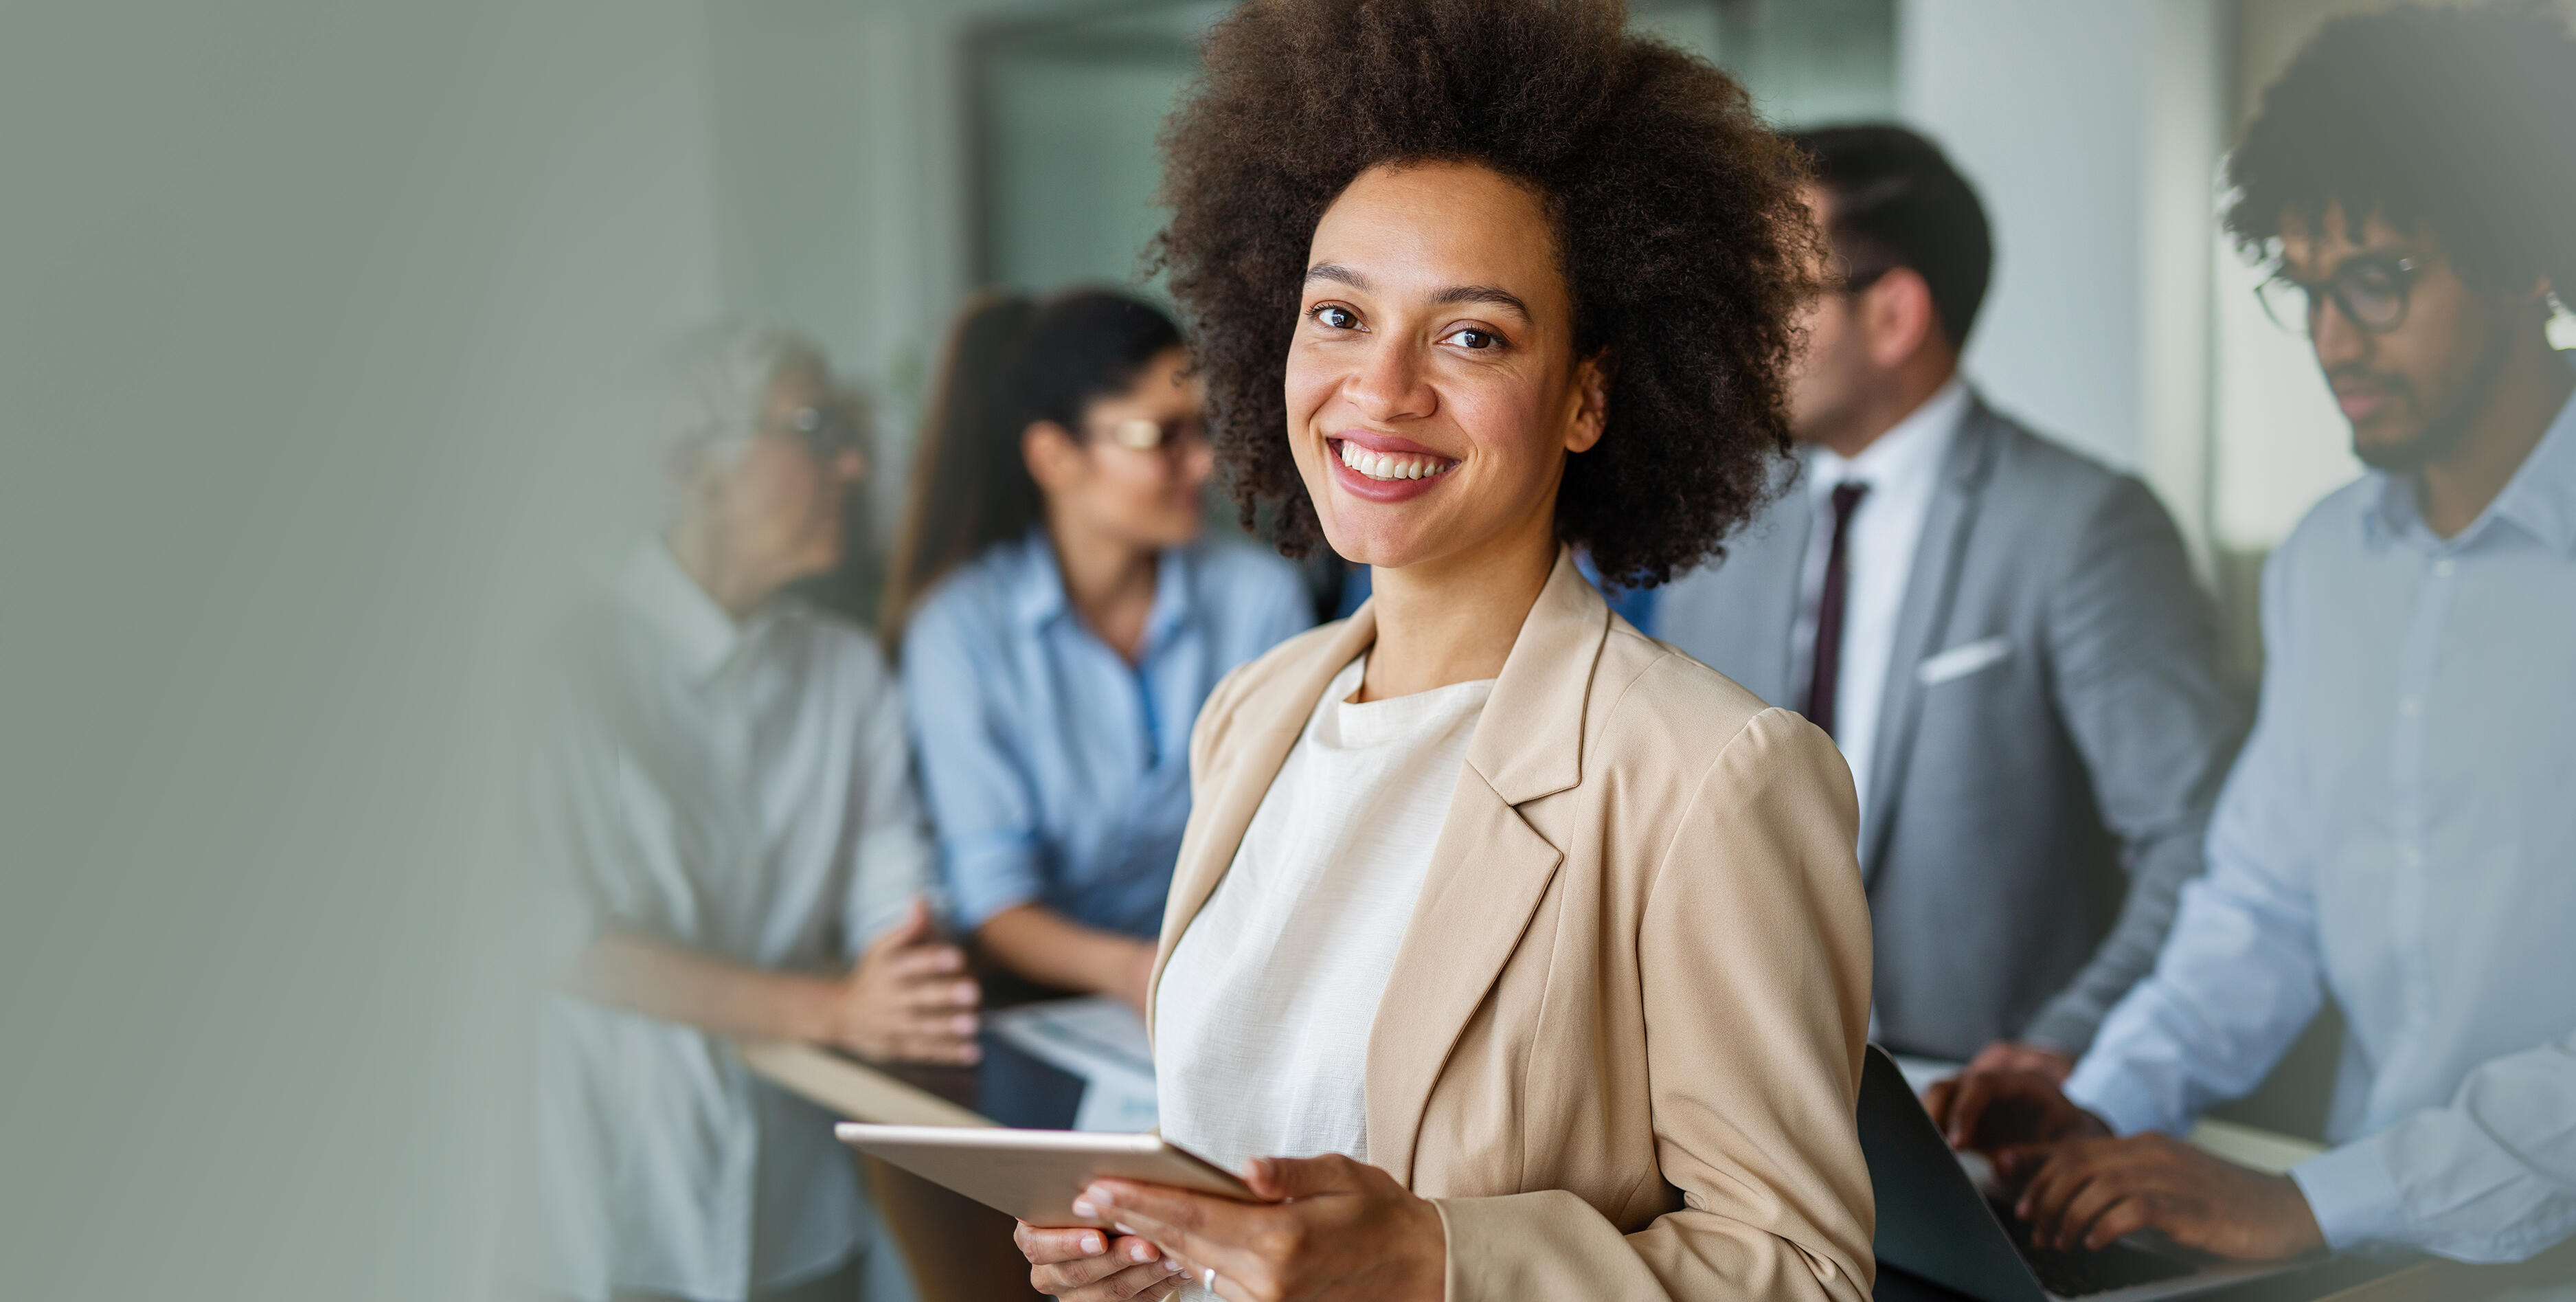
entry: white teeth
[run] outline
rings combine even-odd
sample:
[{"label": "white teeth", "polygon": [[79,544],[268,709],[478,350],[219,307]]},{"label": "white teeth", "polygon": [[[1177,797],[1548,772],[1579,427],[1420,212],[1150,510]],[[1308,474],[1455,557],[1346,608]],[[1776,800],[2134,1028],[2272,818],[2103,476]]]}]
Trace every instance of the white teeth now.
[{"label": "white teeth", "polygon": [[1432,477],[1445,472],[1450,466],[1431,458],[1377,454],[1361,448],[1351,442],[1342,441],[1340,458],[1346,466],[1369,478],[1381,480],[1408,480]]}]

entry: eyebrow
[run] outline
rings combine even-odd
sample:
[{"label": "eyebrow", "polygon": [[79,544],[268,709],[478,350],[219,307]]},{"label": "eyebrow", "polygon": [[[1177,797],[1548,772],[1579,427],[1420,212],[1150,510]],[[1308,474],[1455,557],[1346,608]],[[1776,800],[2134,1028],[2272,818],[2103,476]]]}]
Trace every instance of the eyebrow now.
[{"label": "eyebrow", "polygon": [[[1438,305],[1469,304],[1485,304],[1510,310],[1525,322],[1535,321],[1534,315],[1522,298],[1501,287],[1489,285],[1466,285],[1445,288],[1432,296],[1431,302]],[[1326,262],[1309,267],[1304,282],[1331,281],[1365,292],[1372,288],[1364,275],[1342,264]]]}]

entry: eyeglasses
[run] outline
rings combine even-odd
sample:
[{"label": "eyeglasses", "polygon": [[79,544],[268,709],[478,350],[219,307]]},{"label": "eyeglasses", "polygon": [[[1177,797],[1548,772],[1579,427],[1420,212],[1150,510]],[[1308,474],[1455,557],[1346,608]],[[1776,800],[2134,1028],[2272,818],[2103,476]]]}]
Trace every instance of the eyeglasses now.
[{"label": "eyeglasses", "polygon": [[861,433],[847,412],[835,406],[809,406],[796,409],[782,418],[772,432],[799,439],[818,458],[828,461],[862,446]]},{"label": "eyeglasses", "polygon": [[1204,439],[1205,433],[1198,417],[1194,415],[1162,421],[1141,417],[1131,417],[1111,422],[1105,433],[1106,440],[1121,447],[1137,451],[1177,450]]},{"label": "eyeglasses", "polygon": [[2330,276],[2318,282],[2303,281],[2277,271],[2257,286],[2257,296],[2270,319],[2283,330],[2299,334],[2312,334],[2325,304],[2331,301],[2354,326],[2373,335],[2396,329],[2405,319],[2413,285],[2422,265],[2417,259],[2390,254],[2362,256],[2347,261]]}]

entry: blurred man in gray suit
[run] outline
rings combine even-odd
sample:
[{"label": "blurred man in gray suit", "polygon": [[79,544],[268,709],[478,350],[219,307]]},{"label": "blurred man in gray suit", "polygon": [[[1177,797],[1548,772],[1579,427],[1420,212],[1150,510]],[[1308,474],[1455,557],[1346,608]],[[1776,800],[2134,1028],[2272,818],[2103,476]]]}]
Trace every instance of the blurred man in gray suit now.
[{"label": "blurred man in gray suit", "polygon": [[1808,197],[1832,245],[1831,287],[1813,308],[1791,414],[1802,446],[1778,501],[1713,564],[1674,581],[1659,600],[1658,634],[1776,704],[1799,710],[1834,735],[1850,763],[1862,806],[1859,855],[1876,922],[1876,1035],[1900,1050],[2064,1077],[2111,1005],[2148,971],[2172,920],[2181,883],[2201,873],[2203,830],[2240,733],[2240,712],[2217,678],[2215,621],[2170,518],[2145,486],[1997,415],[1958,376],[1958,357],[1985,293],[1992,255],[1987,221],[1974,191],[1933,144],[1900,127],[1863,125],[1800,134],[1819,181]]}]

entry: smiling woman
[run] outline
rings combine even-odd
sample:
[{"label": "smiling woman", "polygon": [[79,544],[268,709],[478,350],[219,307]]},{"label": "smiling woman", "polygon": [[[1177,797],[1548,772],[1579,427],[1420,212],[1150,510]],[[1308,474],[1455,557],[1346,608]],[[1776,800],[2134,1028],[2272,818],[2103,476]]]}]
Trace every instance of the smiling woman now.
[{"label": "smiling woman", "polygon": [[1372,567],[1374,596],[1353,618],[1286,642],[1216,688],[1191,739],[1193,802],[1148,993],[1164,1134],[1241,1172],[1266,1205],[1104,1179],[1075,1208],[1133,1233],[1021,1227],[1036,1286],[1065,1298],[1467,1299],[1865,1297],[1872,1275],[1869,1186],[1852,1119],[1868,996],[1869,946],[1849,775],[1825,735],[1615,618],[1571,558],[1583,546],[1609,575],[1647,584],[1707,557],[1758,502],[1784,434],[1781,370],[1814,253],[1792,157],[1753,118],[1742,90],[1709,64],[1626,34],[1620,6],[1598,0],[1253,0],[1209,36],[1206,78],[1167,131],[1172,224],[1159,242],[1209,392],[1218,458],[1246,515],[1274,506],[1289,550],[1321,542]]}]

